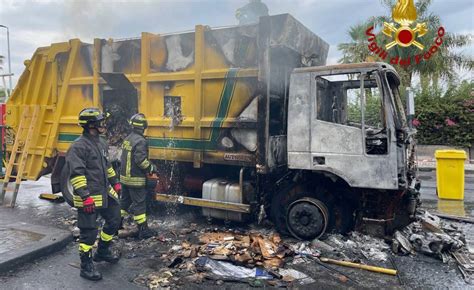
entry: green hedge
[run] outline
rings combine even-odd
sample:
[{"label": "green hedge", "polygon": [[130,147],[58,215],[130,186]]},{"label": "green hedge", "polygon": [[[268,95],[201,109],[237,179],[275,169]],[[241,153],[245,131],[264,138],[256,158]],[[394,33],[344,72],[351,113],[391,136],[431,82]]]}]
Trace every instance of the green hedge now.
[{"label": "green hedge", "polygon": [[465,81],[457,86],[451,86],[444,94],[440,91],[430,91],[422,93],[421,91],[415,92],[415,118],[413,122],[418,131],[417,138],[419,144],[434,145],[442,145],[470,147],[474,144],[474,88],[472,83]]}]

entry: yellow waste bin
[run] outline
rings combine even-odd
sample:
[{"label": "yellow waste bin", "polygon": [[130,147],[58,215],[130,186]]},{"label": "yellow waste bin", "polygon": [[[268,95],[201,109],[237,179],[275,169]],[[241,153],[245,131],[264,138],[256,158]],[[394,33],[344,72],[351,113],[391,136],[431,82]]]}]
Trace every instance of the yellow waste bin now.
[{"label": "yellow waste bin", "polygon": [[462,150],[438,150],[435,152],[436,162],[436,167],[437,189],[438,198],[443,199],[464,200],[464,162],[466,158],[466,152]]}]

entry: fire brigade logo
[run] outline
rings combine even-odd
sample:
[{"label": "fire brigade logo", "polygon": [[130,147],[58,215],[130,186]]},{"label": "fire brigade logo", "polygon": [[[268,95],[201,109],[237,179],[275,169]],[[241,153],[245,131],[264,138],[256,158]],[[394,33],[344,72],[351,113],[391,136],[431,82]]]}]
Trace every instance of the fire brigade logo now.
[{"label": "fire brigade logo", "polygon": [[392,13],[392,17],[395,22],[399,24],[398,28],[394,23],[384,22],[383,34],[395,40],[385,45],[387,50],[396,45],[403,47],[407,47],[413,45],[423,51],[424,46],[415,39],[423,36],[428,32],[426,23],[417,23],[415,28],[411,28],[412,23],[416,21],[417,17],[416,9],[413,0],[399,0],[393,9]]},{"label": "fire brigade logo", "polygon": [[[378,34],[374,30],[374,25],[370,27],[366,30],[366,34],[368,42],[368,49],[373,55],[377,56],[382,60],[394,65],[407,66],[414,64],[419,64],[423,61],[428,61],[432,56],[438,52],[440,46],[442,45],[445,34],[445,30],[443,26],[439,27],[433,42],[430,46],[425,47],[418,39],[428,33],[427,23],[423,22],[415,23],[417,19],[417,12],[413,0],[398,0],[392,11],[392,17],[395,23],[390,23],[384,22],[381,33],[393,40],[384,45],[377,43]],[[406,49],[412,45],[417,48],[418,53],[411,54],[402,58],[393,51],[390,55],[388,51],[396,45]]]}]

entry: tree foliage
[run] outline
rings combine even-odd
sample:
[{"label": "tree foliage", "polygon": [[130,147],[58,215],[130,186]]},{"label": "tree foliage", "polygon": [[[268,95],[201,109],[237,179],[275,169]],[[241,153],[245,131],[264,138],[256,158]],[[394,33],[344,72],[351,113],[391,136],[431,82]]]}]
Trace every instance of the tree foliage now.
[{"label": "tree foliage", "polygon": [[413,123],[416,127],[418,131],[417,137],[420,144],[444,145],[470,147],[474,144],[474,86],[472,82],[464,81],[457,85],[452,84],[444,93],[439,89],[435,90],[423,91],[419,88],[415,93],[415,102],[416,114]]}]

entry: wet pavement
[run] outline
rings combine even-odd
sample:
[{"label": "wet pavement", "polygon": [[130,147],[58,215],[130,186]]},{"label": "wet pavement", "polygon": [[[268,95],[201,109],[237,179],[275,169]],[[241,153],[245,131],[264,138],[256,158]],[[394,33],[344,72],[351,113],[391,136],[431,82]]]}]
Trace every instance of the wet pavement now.
[{"label": "wet pavement", "polygon": [[16,229],[6,226],[0,226],[0,255],[9,251],[14,250],[21,248],[30,243],[40,241],[44,236],[44,235],[37,233],[29,231],[25,231]]},{"label": "wet pavement", "polygon": [[[424,170],[419,172],[419,177],[422,186],[420,191],[422,195],[422,200],[432,201],[436,201],[438,200],[436,192],[436,170]],[[465,172],[465,180],[464,203],[474,203],[474,172]]]},{"label": "wet pavement", "polygon": [[[110,265],[101,263],[97,266],[103,272],[104,280],[99,282],[90,282],[79,277],[79,261],[77,253],[77,243],[71,243],[65,248],[46,257],[24,265],[17,269],[0,275],[1,289],[143,289],[147,287],[138,279],[166,267],[167,262],[160,258],[172,247],[186,240],[195,242],[197,233],[210,229],[228,227],[245,231],[250,229],[267,232],[273,229],[269,227],[235,224],[227,225],[217,221],[211,225],[200,214],[200,209],[168,206],[157,208],[157,215],[151,218],[153,227],[159,231],[159,238],[151,239],[141,243],[131,238],[115,241],[115,248],[122,248],[122,259],[117,265]],[[437,259],[418,254],[414,257],[391,255],[386,262],[370,261],[372,265],[398,269],[399,276],[391,276],[337,266],[331,266],[351,279],[347,281],[341,281],[334,277],[332,272],[315,262],[306,262],[287,266],[305,273],[317,281],[315,283],[296,287],[312,289],[322,287],[334,289],[370,287],[399,288],[468,288],[454,262],[444,264]],[[23,183],[17,201],[18,206],[14,209],[0,207],[0,218],[9,217],[19,221],[27,221],[34,224],[51,226],[71,230],[74,226],[75,211],[65,203],[58,204],[39,199],[37,195],[50,191],[48,177],[35,182],[29,181]],[[474,193],[472,189],[473,178],[472,174],[465,175],[467,183],[464,202],[446,203],[436,199],[434,172],[422,172],[420,177],[424,181],[422,191],[423,207],[436,211],[463,214],[467,216],[474,216]],[[250,287],[246,284],[226,282],[222,285],[213,281],[206,281],[201,284],[181,281],[173,285],[191,289],[216,289],[224,287],[230,289],[240,289]],[[474,225],[469,224],[455,223],[464,229],[469,244],[474,244]],[[193,223],[195,228],[191,233],[187,230]],[[35,238],[19,234],[25,240]],[[8,243],[12,244],[12,240],[5,240],[4,245]],[[0,253],[4,244],[0,242]],[[285,239],[290,242],[298,242],[290,239]]]}]

